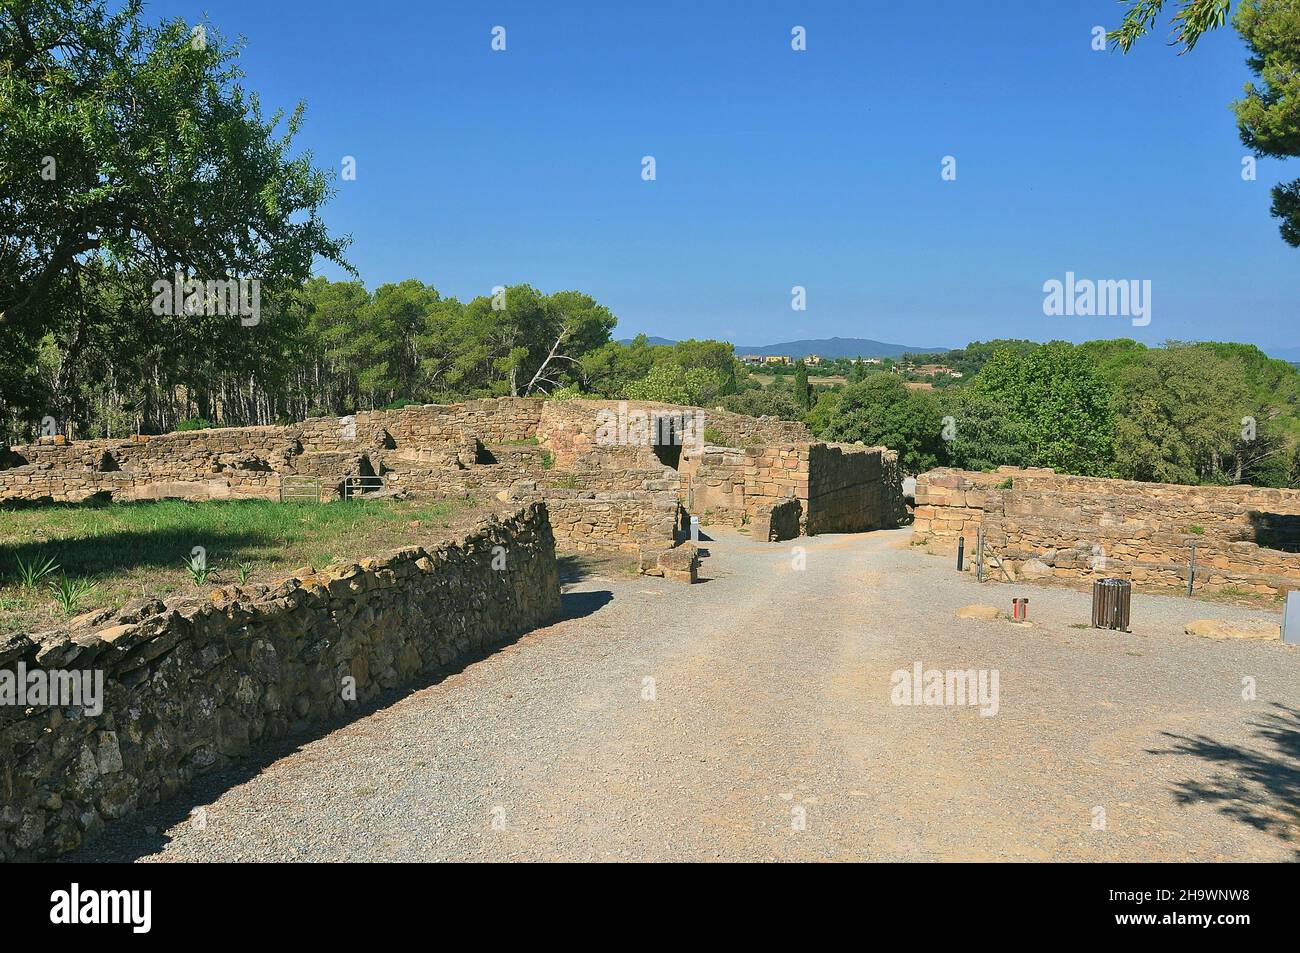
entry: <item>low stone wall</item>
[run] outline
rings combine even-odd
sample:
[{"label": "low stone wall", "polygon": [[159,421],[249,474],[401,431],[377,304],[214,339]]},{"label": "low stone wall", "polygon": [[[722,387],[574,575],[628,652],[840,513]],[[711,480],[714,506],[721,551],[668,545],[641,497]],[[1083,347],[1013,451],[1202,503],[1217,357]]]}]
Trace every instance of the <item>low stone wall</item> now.
[{"label": "low stone wall", "polygon": [[952,553],[959,535],[965,535],[968,555],[974,553],[977,529],[984,528],[986,550],[1003,562],[1009,575],[1070,578],[1117,576],[1155,587],[1186,589],[1195,545],[1195,588],[1280,594],[1300,584],[1300,491],[1239,486],[1185,486],[1067,476],[1041,470],[1023,472],[1007,468],[991,474],[941,469],[917,477],[915,536],[941,552]]},{"label": "low stone wall", "polygon": [[752,520],[752,534],[754,539],[771,542],[790,540],[798,537],[801,532],[800,525],[803,512],[802,506],[798,500],[791,498],[782,501],[773,506],[761,508]]},{"label": "low stone wall", "polygon": [[98,671],[103,676],[103,711],[95,716],[73,706],[0,704],[0,860],[42,858],[71,850],[115,819],[181,793],[196,775],[224,766],[275,739],[343,718],[382,691],[406,685],[557,617],[561,606],[554,543],[544,503],[531,503],[504,517],[491,516],[460,540],[300,574],[273,585],[226,589],[209,600],[154,601],[86,615],[62,630],[0,638],[0,689],[21,670]]}]

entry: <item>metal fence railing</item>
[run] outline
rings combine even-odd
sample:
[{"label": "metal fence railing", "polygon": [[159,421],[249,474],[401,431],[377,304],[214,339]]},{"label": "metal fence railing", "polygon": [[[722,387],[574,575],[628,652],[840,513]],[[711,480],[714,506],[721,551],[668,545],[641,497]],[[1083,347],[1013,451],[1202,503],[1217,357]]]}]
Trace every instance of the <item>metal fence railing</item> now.
[{"label": "metal fence railing", "polygon": [[364,494],[377,492],[386,488],[386,481],[384,477],[379,475],[363,475],[357,474],[346,477],[343,484],[343,499],[346,500],[355,498]]},{"label": "metal fence railing", "polygon": [[320,478],[315,476],[286,476],[281,479],[280,488],[280,502],[297,501],[320,502],[321,498],[321,489]]}]

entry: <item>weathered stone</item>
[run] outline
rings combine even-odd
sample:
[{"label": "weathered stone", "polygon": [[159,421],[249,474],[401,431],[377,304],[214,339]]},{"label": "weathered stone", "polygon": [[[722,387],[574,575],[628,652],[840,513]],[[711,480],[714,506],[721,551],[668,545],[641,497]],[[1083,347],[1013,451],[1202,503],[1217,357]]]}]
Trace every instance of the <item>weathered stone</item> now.
[{"label": "weathered stone", "polygon": [[1027,580],[1034,580],[1046,578],[1050,578],[1053,574],[1052,568],[1040,559],[1035,558],[1027,560],[1018,567],[1018,577]]},{"label": "weathered stone", "polygon": [[954,616],[959,619],[972,619],[986,621],[993,621],[1003,617],[1003,613],[995,607],[981,604],[973,604],[958,609]]},{"label": "weathered stone", "polygon": [[1279,640],[1281,631],[1279,624],[1257,619],[1234,621],[1218,619],[1203,619],[1189,622],[1185,628],[1185,634],[1218,639],[1258,639]]}]

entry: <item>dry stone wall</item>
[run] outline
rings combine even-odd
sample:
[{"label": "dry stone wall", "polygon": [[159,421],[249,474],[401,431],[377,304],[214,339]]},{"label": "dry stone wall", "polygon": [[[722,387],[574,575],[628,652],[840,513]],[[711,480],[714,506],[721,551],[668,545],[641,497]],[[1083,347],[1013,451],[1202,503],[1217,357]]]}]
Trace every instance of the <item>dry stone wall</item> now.
[{"label": "dry stone wall", "polygon": [[1115,576],[1153,587],[1186,589],[1195,547],[1195,589],[1279,594],[1300,586],[1300,491],[1249,487],[1184,486],[1059,475],[1048,471],[1003,470],[989,474],[944,469],[918,477],[915,519],[915,537],[946,553],[954,551],[958,535],[965,535],[968,554],[974,551],[977,530],[982,526],[987,550],[1005,564],[1008,574],[1072,579]]},{"label": "dry stone wall", "polygon": [[149,601],[80,618],[62,630],[0,638],[0,696],[20,673],[85,671],[102,673],[102,712],[42,703],[0,704],[0,861],[47,857],[73,849],[117,818],[180,794],[198,774],[226,766],[277,738],[345,718],[382,691],[406,685],[557,617],[561,605],[554,543],[545,504],[537,502],[501,517],[492,515],[459,540],[295,575],[275,585],[224,589],[209,600]]}]

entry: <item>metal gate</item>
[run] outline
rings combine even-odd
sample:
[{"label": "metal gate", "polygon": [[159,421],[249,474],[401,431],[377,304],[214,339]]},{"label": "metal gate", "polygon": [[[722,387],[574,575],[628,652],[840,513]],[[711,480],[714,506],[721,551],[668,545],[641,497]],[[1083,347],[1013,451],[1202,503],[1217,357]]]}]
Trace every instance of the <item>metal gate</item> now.
[{"label": "metal gate", "polygon": [[315,476],[285,476],[281,478],[280,491],[280,501],[321,502],[321,489],[320,478]]},{"label": "metal gate", "polygon": [[380,491],[386,489],[386,478],[380,475],[372,475],[354,474],[345,478],[342,490],[342,498],[346,500],[353,499],[364,494]]}]

